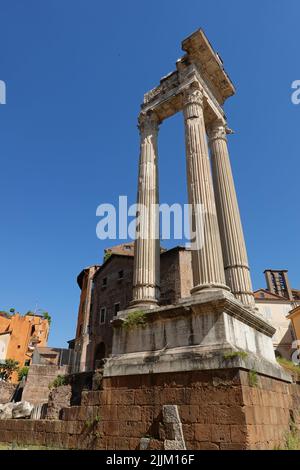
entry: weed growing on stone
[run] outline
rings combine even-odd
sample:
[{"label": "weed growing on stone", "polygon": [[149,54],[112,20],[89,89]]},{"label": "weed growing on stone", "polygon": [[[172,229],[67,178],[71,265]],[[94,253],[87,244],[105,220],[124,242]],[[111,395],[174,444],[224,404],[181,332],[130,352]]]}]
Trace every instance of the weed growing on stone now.
[{"label": "weed growing on stone", "polygon": [[281,357],[279,357],[278,356],[277,361],[282,367],[286,369],[290,372],[295,374],[298,378],[300,381],[300,366],[296,364],[295,364],[291,361]]},{"label": "weed growing on stone", "polygon": [[300,434],[294,422],[290,422],[290,431],[285,435],[284,442],[283,446],[280,445],[275,447],[274,450],[300,450]]},{"label": "weed growing on stone", "polygon": [[61,386],[66,385],[68,384],[68,380],[67,376],[58,375],[49,385],[49,389],[54,388],[60,387]]},{"label": "weed growing on stone", "polygon": [[98,414],[95,418],[91,419],[85,421],[85,425],[87,428],[91,428],[95,426],[95,425],[101,421],[101,418]]},{"label": "weed growing on stone", "polygon": [[246,359],[248,357],[248,353],[244,351],[233,351],[231,352],[225,353],[223,357],[224,357],[225,360],[235,359],[233,358],[239,357],[243,359]]},{"label": "weed growing on stone", "polygon": [[138,326],[140,326],[144,327],[146,322],[146,313],[142,311],[138,310],[129,313],[123,323],[123,327],[126,329],[132,329]]},{"label": "weed growing on stone", "polygon": [[249,383],[250,387],[257,387],[258,383],[258,376],[256,371],[254,370],[250,370],[248,374],[249,378]]}]

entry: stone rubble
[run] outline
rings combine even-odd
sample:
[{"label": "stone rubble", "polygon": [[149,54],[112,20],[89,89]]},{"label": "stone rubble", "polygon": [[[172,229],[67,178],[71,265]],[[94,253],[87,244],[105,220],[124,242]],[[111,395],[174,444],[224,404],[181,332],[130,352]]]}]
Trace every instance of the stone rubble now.
[{"label": "stone rubble", "polygon": [[0,405],[0,420],[11,419],[19,419],[30,418],[31,413],[33,409],[33,405],[26,401],[22,401],[20,402],[15,402],[17,403],[11,402]]}]

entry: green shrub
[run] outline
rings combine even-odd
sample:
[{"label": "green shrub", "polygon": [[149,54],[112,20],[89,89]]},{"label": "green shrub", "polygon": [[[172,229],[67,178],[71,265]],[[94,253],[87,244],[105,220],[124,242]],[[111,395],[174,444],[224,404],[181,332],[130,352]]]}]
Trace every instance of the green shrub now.
[{"label": "green shrub", "polygon": [[20,381],[24,378],[22,377],[27,377],[29,371],[29,367],[27,366],[23,366],[25,367],[20,368],[18,372],[18,380]]},{"label": "green shrub", "polygon": [[129,313],[123,323],[123,327],[126,329],[131,329],[140,326],[144,327],[146,322],[146,313],[142,311],[134,311]]},{"label": "green shrub", "polygon": [[16,361],[12,359],[7,359],[4,361],[5,362],[0,364],[0,379],[2,379],[4,381],[9,381],[13,373],[14,372],[18,371],[19,367],[19,363]]},{"label": "green shrub", "polygon": [[298,430],[294,428],[286,435],[285,442],[284,450],[300,450],[300,434]]},{"label": "green shrub", "polygon": [[252,387],[257,387],[258,383],[258,376],[256,371],[254,370],[250,370],[248,375],[249,377],[249,385]]},{"label": "green shrub", "polygon": [[300,437],[298,432],[294,432],[292,431],[286,435],[286,440],[284,449],[287,450],[300,450]]},{"label": "green shrub", "polygon": [[112,252],[108,251],[106,251],[103,258],[104,262],[105,262],[112,256]]},{"label": "green shrub", "polygon": [[56,388],[64,385],[68,385],[68,380],[67,376],[58,375],[49,385],[49,388]]},{"label": "green shrub", "polygon": [[300,381],[300,366],[293,363],[293,362],[282,357],[277,357],[277,361],[282,367],[286,369],[290,372],[295,373],[298,378]]},{"label": "green shrub", "polygon": [[294,422],[290,422],[290,431],[285,434],[284,441],[283,445],[279,445],[274,448],[274,450],[300,450],[300,434]]},{"label": "green shrub", "polygon": [[51,319],[52,321],[51,317],[48,312],[45,311],[43,314],[43,318],[48,321],[50,327],[51,323]]}]

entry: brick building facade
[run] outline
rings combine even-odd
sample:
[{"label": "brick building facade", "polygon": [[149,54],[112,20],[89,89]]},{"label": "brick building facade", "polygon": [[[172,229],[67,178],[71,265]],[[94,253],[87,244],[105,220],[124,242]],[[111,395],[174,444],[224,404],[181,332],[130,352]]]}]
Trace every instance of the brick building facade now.
[{"label": "brick building facade", "polygon": [[[126,309],[129,305],[132,298],[133,266],[134,259],[133,244],[128,243],[105,250],[105,260],[102,266],[92,266],[82,271],[78,277],[78,283],[82,290],[81,294],[75,342],[75,349],[79,354],[76,369],[82,371],[92,370],[96,367],[97,361],[111,354],[112,342],[112,330],[111,321],[117,315],[118,311]],[[192,285],[191,262],[191,252],[183,247],[178,246],[169,250],[161,250],[161,286],[160,305],[168,305],[177,303],[180,298],[189,297]]]}]

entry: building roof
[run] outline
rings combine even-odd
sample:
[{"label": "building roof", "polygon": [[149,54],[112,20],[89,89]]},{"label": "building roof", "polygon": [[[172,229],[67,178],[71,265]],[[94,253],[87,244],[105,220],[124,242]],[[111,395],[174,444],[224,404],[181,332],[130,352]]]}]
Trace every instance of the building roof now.
[{"label": "building roof", "polygon": [[265,300],[269,300],[280,301],[286,303],[290,303],[291,301],[285,297],[280,296],[280,295],[273,293],[265,289],[262,289],[262,288],[255,291],[254,292],[254,296],[255,300],[263,301]]},{"label": "building roof", "polygon": [[295,316],[299,314],[300,314],[300,305],[296,306],[293,310],[291,310],[287,316],[287,318],[291,319]]},{"label": "building roof", "polygon": [[292,294],[295,300],[300,300],[300,290],[296,289],[291,289],[292,293]]},{"label": "building roof", "polygon": [[[128,250],[128,253],[118,249],[116,251],[112,249],[110,250],[112,251],[104,251],[110,253],[110,255],[94,274],[94,279],[102,270],[105,267],[114,259],[118,257],[124,257],[131,258],[131,260],[134,256],[134,252]],[[182,251],[187,250],[188,252],[188,249],[183,246],[178,245],[169,249],[165,249],[161,247],[161,251],[160,255],[163,256],[163,255],[171,253],[173,251]],[[122,245],[117,245],[117,247],[121,246]]]},{"label": "building roof", "polygon": [[104,250],[105,254],[119,254],[123,255],[123,254],[127,255],[134,256],[134,242],[126,242],[128,243],[124,243],[107,248]]},{"label": "building roof", "polygon": [[0,317],[6,318],[6,319],[10,320],[11,316],[8,312],[1,311],[0,313]]},{"label": "building roof", "polygon": [[77,277],[77,283],[80,289],[82,289],[82,285],[84,277],[85,274],[92,268],[99,268],[102,266],[100,265],[91,265],[86,267],[81,271]]}]

